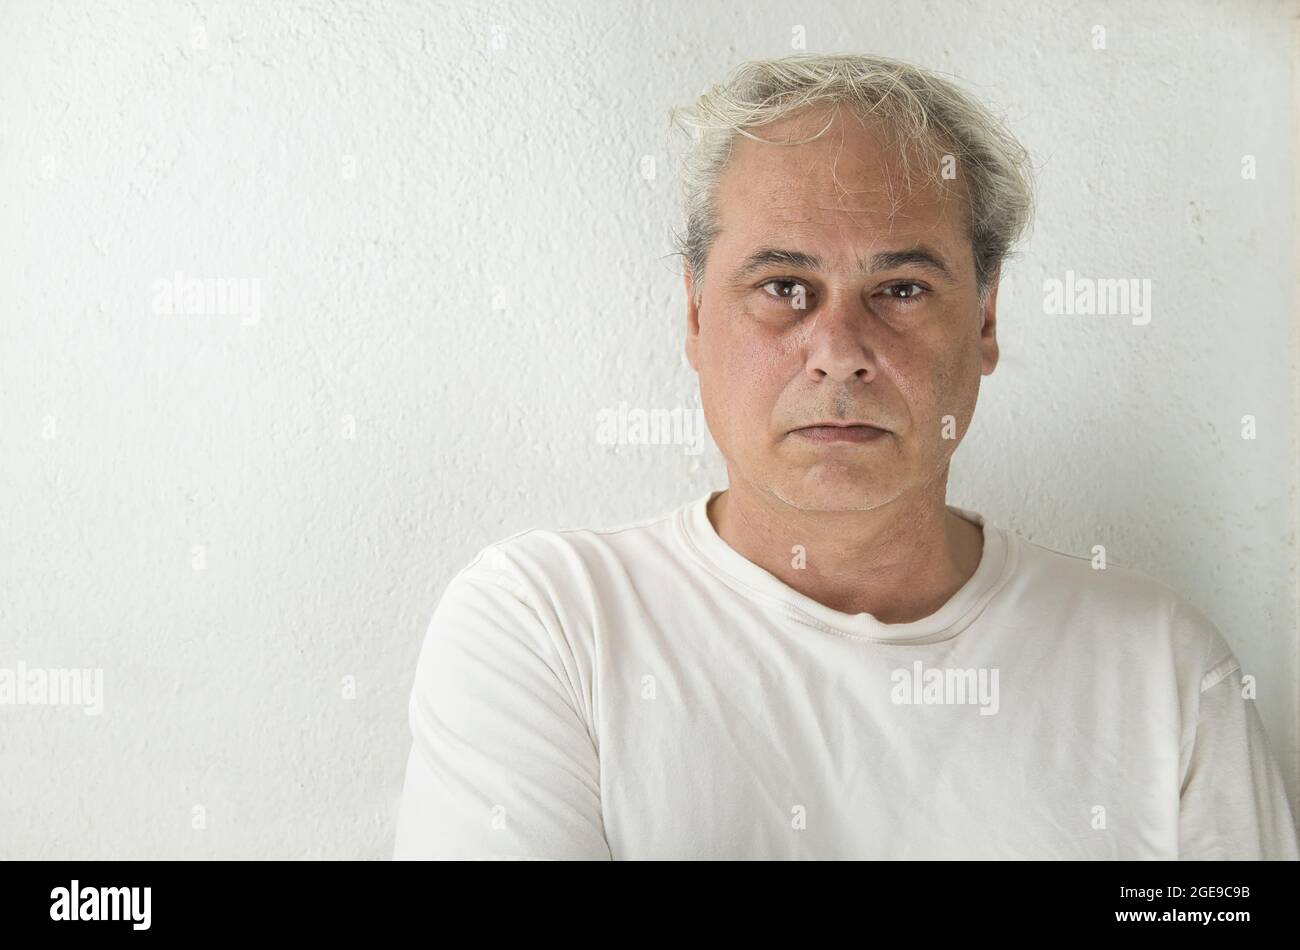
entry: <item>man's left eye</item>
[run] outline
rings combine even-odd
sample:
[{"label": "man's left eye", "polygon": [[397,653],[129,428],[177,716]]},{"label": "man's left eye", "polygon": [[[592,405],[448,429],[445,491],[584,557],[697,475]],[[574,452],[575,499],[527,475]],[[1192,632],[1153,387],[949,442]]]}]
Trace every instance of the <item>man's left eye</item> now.
[{"label": "man's left eye", "polygon": [[[887,286],[884,291],[887,295],[899,300],[913,300],[919,297],[925,292],[925,288],[918,284],[909,282],[905,282]],[[893,293],[897,291],[902,293]]]}]

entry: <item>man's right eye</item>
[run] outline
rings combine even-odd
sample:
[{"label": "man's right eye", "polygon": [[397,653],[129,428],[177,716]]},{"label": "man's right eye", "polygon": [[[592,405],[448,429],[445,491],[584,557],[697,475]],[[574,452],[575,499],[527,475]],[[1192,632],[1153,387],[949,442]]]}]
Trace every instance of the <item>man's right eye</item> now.
[{"label": "man's right eye", "polygon": [[[806,306],[806,301],[808,294],[808,288],[800,281],[789,279],[772,279],[760,285],[768,295],[778,299],[794,302],[796,306]],[[766,289],[770,287],[777,287],[778,291],[774,293]]]}]

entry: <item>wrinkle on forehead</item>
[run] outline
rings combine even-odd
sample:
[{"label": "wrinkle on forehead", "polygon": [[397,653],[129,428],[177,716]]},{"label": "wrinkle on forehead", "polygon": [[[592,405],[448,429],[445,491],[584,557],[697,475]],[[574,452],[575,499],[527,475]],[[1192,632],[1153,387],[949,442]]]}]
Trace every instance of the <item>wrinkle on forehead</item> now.
[{"label": "wrinkle on forehead", "polygon": [[[936,223],[946,218],[948,202],[956,200],[958,213],[969,228],[965,190],[960,178],[943,179],[939,166],[943,154],[920,143],[905,143],[878,122],[856,114],[852,109],[843,111],[817,140],[795,145],[763,143],[740,137],[720,184],[719,195],[735,198],[735,207],[756,206],[760,203],[792,223],[834,223],[808,214],[809,209],[847,218],[853,226],[879,231],[882,223],[891,229],[897,218],[933,217]],[[810,112],[772,123],[773,130],[789,130],[789,135],[763,135],[776,142],[801,140],[825,126],[825,119]],[[724,217],[729,201],[719,201],[719,218]]]}]

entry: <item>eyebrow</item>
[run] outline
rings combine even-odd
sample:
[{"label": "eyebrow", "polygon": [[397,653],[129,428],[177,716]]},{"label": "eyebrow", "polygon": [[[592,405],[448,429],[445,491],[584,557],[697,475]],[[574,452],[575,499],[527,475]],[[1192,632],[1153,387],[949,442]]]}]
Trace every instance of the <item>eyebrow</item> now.
[{"label": "eyebrow", "polygon": [[[761,247],[747,257],[728,279],[731,285],[740,284],[760,271],[772,267],[785,267],[815,271],[824,270],[823,262],[815,256],[803,252],[773,247]],[[950,283],[957,282],[939,254],[924,244],[907,248],[876,253],[867,261],[859,260],[860,273],[865,275],[875,271],[892,269],[911,265],[925,268],[934,272]]]}]

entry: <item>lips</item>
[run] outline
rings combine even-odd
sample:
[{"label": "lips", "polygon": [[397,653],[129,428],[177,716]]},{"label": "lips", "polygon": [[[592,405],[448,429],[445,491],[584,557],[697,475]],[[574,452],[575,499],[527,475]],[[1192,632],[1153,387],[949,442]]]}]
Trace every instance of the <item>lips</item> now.
[{"label": "lips", "polygon": [[792,434],[802,439],[820,442],[869,442],[884,436],[888,430],[865,423],[820,423],[792,430]]},{"label": "lips", "polygon": [[832,427],[837,428],[866,427],[878,429],[885,431],[884,428],[864,421],[852,421],[848,422],[840,421],[820,421],[808,424],[798,428],[825,428]]}]

